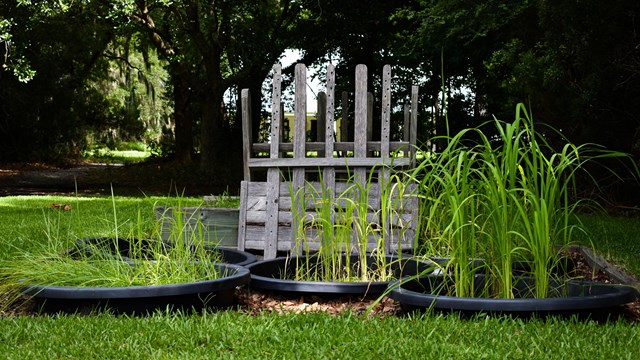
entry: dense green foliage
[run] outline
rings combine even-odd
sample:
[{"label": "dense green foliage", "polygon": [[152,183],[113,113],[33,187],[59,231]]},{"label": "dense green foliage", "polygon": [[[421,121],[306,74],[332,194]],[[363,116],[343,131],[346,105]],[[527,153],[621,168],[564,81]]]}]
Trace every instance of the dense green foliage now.
[{"label": "dense green foliage", "polygon": [[[153,206],[175,206],[179,201],[188,206],[198,206],[203,201],[192,198],[184,198],[179,200],[172,197],[159,197],[137,198],[115,197],[115,217],[113,207],[112,198],[103,196],[92,197],[46,196],[16,196],[0,198],[0,228],[4,230],[0,236],[0,258],[5,259],[15,254],[17,250],[27,250],[47,242],[48,233],[60,239],[65,239],[70,242],[78,238],[102,236],[114,236],[117,230],[122,234],[135,230],[135,226],[140,212],[140,222],[146,224],[144,231],[152,230],[154,219]],[[53,205],[70,205],[69,211]]]},{"label": "dense green foliage", "polygon": [[[114,1],[110,0],[48,1],[7,0],[0,7],[0,161],[33,160],[74,156],[89,141],[116,143],[121,140],[142,140],[152,144],[156,155],[171,156],[184,163],[200,159],[203,170],[223,166],[229,170],[228,182],[240,179],[240,128],[236,110],[240,88],[251,88],[254,108],[259,107],[262,83],[286,48],[302,49],[302,61],[316,68],[329,61],[337,65],[337,90],[352,90],[354,64],[366,63],[371,71],[369,88],[379,85],[382,64],[394,64],[394,99],[405,99],[411,83],[421,85],[420,138],[426,141],[432,133],[453,135],[462,129],[478,125],[494,117],[506,118],[517,101],[526,103],[539,121],[552,125],[576,144],[591,142],[626,152],[638,152],[638,122],[634,103],[640,93],[637,18],[640,3],[634,0],[549,2],[540,0],[471,2],[462,0],[326,1],[293,0],[287,1]],[[260,111],[254,111],[254,129],[259,127]],[[283,70],[285,80],[292,72],[292,67]]]}]

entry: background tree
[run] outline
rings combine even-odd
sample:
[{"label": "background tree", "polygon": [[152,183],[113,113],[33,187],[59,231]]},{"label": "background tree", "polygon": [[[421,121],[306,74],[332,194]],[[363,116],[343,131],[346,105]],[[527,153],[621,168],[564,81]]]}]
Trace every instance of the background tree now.
[{"label": "background tree", "polygon": [[[239,178],[241,162],[240,124],[232,121],[233,117],[226,116],[223,98],[226,91],[233,87],[249,87],[253,92],[256,104],[260,104],[261,85],[271,68],[291,42],[298,27],[311,20],[310,14],[304,12],[306,3],[302,1],[285,1],[267,0],[258,2],[248,1],[185,1],[179,2],[157,1],[131,1],[124,9],[129,11],[127,15],[139,24],[157,50],[167,61],[173,89],[175,116],[176,149],[180,161],[189,161],[194,147],[199,148],[201,169],[209,171],[215,168],[238,168],[236,172],[227,172]],[[197,129],[198,142],[192,142],[194,129]]]},{"label": "background tree", "polygon": [[43,1],[32,4],[26,1],[9,1],[0,3],[1,24],[0,35],[0,61],[2,65],[0,69],[0,160],[8,161],[27,160],[45,160],[57,157],[73,155],[75,145],[83,141],[84,122],[91,107],[86,103],[93,99],[84,87],[84,81],[91,76],[92,69],[113,37],[113,23],[99,15],[103,9],[77,2],[71,7],[52,1]]}]

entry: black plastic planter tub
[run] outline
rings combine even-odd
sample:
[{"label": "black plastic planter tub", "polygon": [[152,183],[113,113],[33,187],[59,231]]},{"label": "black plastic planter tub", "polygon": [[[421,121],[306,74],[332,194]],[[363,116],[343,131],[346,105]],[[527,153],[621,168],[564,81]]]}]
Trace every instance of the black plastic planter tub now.
[{"label": "black plastic planter tub", "polygon": [[[360,295],[381,295],[387,288],[390,281],[364,282],[331,282],[299,281],[287,279],[293,273],[296,262],[305,263],[307,256],[290,257],[283,257],[254,263],[248,266],[251,273],[251,279],[250,288],[285,293],[292,295],[309,293],[319,296]],[[387,260],[390,264],[395,277],[412,276],[433,271],[433,265],[413,258],[399,258],[388,255]],[[374,266],[375,262],[371,256],[367,258],[368,267]],[[358,255],[351,255],[351,262],[356,264],[359,260]],[[317,264],[317,257],[311,255],[308,260],[313,264]]]},{"label": "black plastic planter tub", "polygon": [[212,251],[218,251],[222,258],[223,262],[236,265],[242,266],[246,266],[253,263],[257,262],[257,257],[253,254],[235,249],[218,247],[213,247],[205,246],[205,249]]},{"label": "black plastic planter tub", "polygon": [[[89,237],[77,240],[76,245],[77,251],[84,251],[88,254],[99,249],[103,249],[106,253],[102,256],[116,256],[125,260],[131,260],[130,247],[131,240],[122,238],[115,239],[110,237]],[[257,260],[256,256],[247,252],[229,248],[217,247],[210,245],[205,245],[205,250],[212,253],[216,252],[220,255],[223,263],[233,264],[243,266],[256,262]],[[148,259],[151,259],[151,252],[144,250],[149,248],[150,240],[144,239],[141,247],[143,251],[141,255]],[[170,247],[170,244],[163,242],[163,246]],[[139,241],[134,238],[133,241]]]},{"label": "black plastic planter tub", "polygon": [[[437,310],[471,312],[487,312],[531,314],[536,313],[569,313],[611,308],[635,301],[635,294],[633,288],[627,286],[581,281],[569,281],[561,285],[553,285],[560,295],[547,298],[538,298],[524,297],[512,299],[457,297],[438,294],[438,290],[443,281],[442,277],[431,276],[407,281],[401,284],[397,281],[391,282],[389,286],[391,290],[388,296],[404,305],[420,308],[432,308]],[[532,286],[532,279],[523,278],[518,284],[524,288]],[[483,276],[476,276],[476,282],[479,286],[483,281]]]},{"label": "black plastic planter tub", "polygon": [[148,313],[160,309],[190,309],[201,310],[205,308],[231,306],[235,301],[235,290],[237,286],[246,285],[250,280],[250,272],[245,268],[237,265],[225,264],[215,264],[219,271],[227,275],[218,279],[187,283],[146,286],[114,287],[86,287],[26,285],[23,293],[33,298],[39,309],[45,312],[63,312],[74,313],[102,309],[108,309],[117,313]]}]

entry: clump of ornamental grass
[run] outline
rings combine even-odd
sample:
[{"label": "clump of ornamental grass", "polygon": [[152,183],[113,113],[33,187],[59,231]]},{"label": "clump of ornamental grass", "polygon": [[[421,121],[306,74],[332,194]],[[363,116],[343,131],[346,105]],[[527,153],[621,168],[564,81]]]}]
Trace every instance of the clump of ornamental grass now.
[{"label": "clump of ornamental grass", "polygon": [[[532,276],[535,283],[534,296],[540,298],[551,295],[550,280],[562,276],[561,266],[564,262],[561,249],[569,243],[573,233],[582,230],[574,215],[582,202],[576,200],[574,191],[577,172],[583,170],[587,162],[609,157],[625,157],[622,153],[602,149],[594,145],[576,145],[568,142],[557,152],[534,127],[534,122],[523,105],[518,104],[513,122],[494,121],[485,125],[494,127],[496,135],[489,135],[479,128],[465,129],[453,137],[445,138],[446,146],[442,151],[427,155],[409,175],[419,185],[421,208],[419,237],[423,242],[423,251],[430,256],[450,257],[445,274],[453,279],[454,285],[448,292],[459,297],[480,296],[514,298],[514,284],[519,276]],[[481,273],[488,277],[483,289],[477,289],[474,278]],[[514,263],[524,263],[526,271],[514,274]]]},{"label": "clump of ornamental grass", "polygon": [[[404,219],[401,215],[403,210],[404,184],[400,182],[397,174],[388,175],[385,181],[378,182],[376,176],[385,176],[385,172],[391,172],[390,168],[379,168],[371,171],[366,182],[357,181],[357,175],[348,175],[346,181],[337,185],[337,189],[326,187],[320,175],[320,182],[308,182],[296,191],[290,190],[292,201],[292,221],[296,242],[294,252],[308,255],[303,259],[295,257],[293,280],[343,282],[354,282],[387,281],[394,277],[391,265],[395,260],[387,256],[388,250],[393,241],[397,242],[399,252],[406,228],[400,224]],[[376,199],[371,198],[373,194],[377,194]],[[377,202],[381,206],[371,206]]]},{"label": "clump of ornamental grass", "polygon": [[[220,254],[205,247],[202,223],[195,227],[186,226],[180,214],[176,214],[173,220],[169,241],[162,240],[158,226],[154,224],[149,227],[142,219],[140,210],[135,218],[124,230],[119,226],[114,202],[115,236],[98,238],[91,241],[63,236],[58,219],[45,213],[45,241],[26,250],[20,249],[14,244],[7,244],[15,249],[16,256],[0,261],[0,288],[14,301],[20,299],[22,289],[28,285],[50,286],[105,287],[146,286],[186,283],[216,279],[225,276],[215,268],[214,263],[221,262]],[[11,301],[4,305],[11,305]]]}]

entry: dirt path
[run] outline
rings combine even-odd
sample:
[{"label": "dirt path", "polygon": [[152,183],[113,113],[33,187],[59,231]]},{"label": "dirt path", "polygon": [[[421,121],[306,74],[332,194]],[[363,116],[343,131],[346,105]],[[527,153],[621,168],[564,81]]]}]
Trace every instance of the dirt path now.
[{"label": "dirt path", "polygon": [[124,164],[114,164],[85,163],[69,167],[59,167],[41,164],[0,164],[0,196],[38,194],[64,194],[73,193],[77,190],[84,193],[97,192],[102,192],[103,188],[97,184],[95,180],[100,178],[100,174],[114,168],[122,167]]},{"label": "dirt path", "polygon": [[227,193],[235,196],[239,190],[240,180],[229,177],[232,172],[218,171],[208,174],[201,173],[196,164],[181,165],[169,161],[167,162],[150,162],[126,164],[116,163],[105,164],[97,163],[81,163],[68,166],[57,166],[35,163],[0,163],[0,196],[48,194],[72,194],[76,191],[80,194],[110,194],[112,185],[116,195],[164,195],[177,193],[187,196],[198,196]]}]

